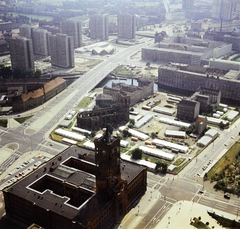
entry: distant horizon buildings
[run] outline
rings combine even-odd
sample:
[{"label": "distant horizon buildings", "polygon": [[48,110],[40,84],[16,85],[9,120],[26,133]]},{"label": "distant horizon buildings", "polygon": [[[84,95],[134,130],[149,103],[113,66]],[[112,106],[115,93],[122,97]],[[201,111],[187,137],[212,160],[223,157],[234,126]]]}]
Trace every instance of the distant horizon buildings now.
[{"label": "distant horizon buildings", "polygon": [[182,0],[182,9],[193,9],[194,5],[194,0]]},{"label": "distant horizon buildings", "polygon": [[89,23],[90,35],[91,39],[100,39],[101,41],[106,40],[108,40],[109,35],[108,34],[108,16],[106,15],[99,15],[95,14],[97,15],[92,15],[91,14]]},{"label": "distant horizon buildings", "polygon": [[232,20],[234,17],[236,11],[237,5],[237,0],[213,0],[212,13],[212,18],[219,19],[228,20]]},{"label": "distant horizon buildings", "polygon": [[135,39],[136,23],[136,17],[134,15],[126,14],[119,14],[117,17],[118,34],[118,38],[127,39]]},{"label": "distant horizon buildings", "polygon": [[82,23],[79,21],[74,21],[68,20],[63,22],[62,21],[61,29],[61,33],[73,37],[74,48],[77,48],[82,46]]},{"label": "distant horizon buildings", "polygon": [[18,69],[24,71],[30,69],[35,70],[34,60],[33,47],[32,40],[25,37],[14,37],[16,38],[11,38],[8,40],[9,44],[10,53],[11,63],[12,69]]},{"label": "distant horizon buildings", "polygon": [[61,67],[66,68],[71,68],[75,66],[74,59],[74,49],[73,38],[64,34],[58,34],[54,35],[50,35],[49,37],[50,45],[51,61],[52,65]]}]

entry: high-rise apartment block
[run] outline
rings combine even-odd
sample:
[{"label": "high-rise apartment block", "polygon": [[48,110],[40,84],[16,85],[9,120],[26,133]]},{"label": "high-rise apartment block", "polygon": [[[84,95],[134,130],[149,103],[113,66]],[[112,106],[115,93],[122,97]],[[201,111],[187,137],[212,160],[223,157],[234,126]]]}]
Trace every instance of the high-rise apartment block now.
[{"label": "high-rise apartment block", "polygon": [[92,15],[90,18],[89,26],[90,32],[90,37],[93,39],[108,40],[108,16],[106,15]]},{"label": "high-rise apartment block", "polygon": [[28,39],[24,37],[18,37],[14,38],[10,38],[9,41],[9,47],[10,51],[11,63],[12,69],[16,69],[23,70],[23,71],[29,69],[35,70],[34,62],[34,58],[32,40],[30,39]]},{"label": "high-rise apartment block", "polygon": [[28,39],[32,39],[33,46],[33,50],[34,54],[36,54],[46,56],[50,55],[49,42],[49,36],[51,33],[44,29],[41,29],[37,27],[33,27],[30,25],[23,25],[19,27],[20,32],[20,36],[22,37],[26,37]]},{"label": "high-rise apartment block", "polygon": [[228,20],[232,20],[234,17],[236,11],[237,5],[237,0],[213,0],[212,14],[212,18],[219,19]]},{"label": "high-rise apartment block", "polygon": [[50,45],[51,61],[52,65],[53,65],[65,68],[70,68],[75,66],[74,63],[74,51],[73,38],[64,34],[58,34],[54,35],[49,35]]},{"label": "high-rise apartment block", "polygon": [[82,45],[82,26],[81,22],[74,21],[68,20],[63,22],[62,21],[61,33],[73,37],[74,46],[75,48],[83,46]]},{"label": "high-rise apartment block", "polygon": [[194,0],[182,0],[182,9],[192,9],[194,6]]},{"label": "high-rise apartment block", "polygon": [[52,33],[50,33],[46,30],[38,28],[32,28],[32,36],[33,48],[34,54],[38,54],[41,55],[46,56],[50,55],[49,48],[49,35]]},{"label": "high-rise apartment block", "polygon": [[19,27],[20,36],[22,37],[26,37],[28,39],[32,39],[32,27],[31,25],[27,25],[25,24]]},{"label": "high-rise apartment block", "polygon": [[128,14],[121,14],[117,16],[118,28],[118,38],[129,39],[135,39],[136,23],[136,17],[132,15]]}]

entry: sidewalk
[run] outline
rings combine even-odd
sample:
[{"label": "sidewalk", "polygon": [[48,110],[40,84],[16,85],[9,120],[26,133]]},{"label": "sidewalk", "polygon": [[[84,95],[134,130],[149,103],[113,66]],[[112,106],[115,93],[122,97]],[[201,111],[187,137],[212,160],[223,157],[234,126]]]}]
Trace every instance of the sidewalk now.
[{"label": "sidewalk", "polygon": [[170,209],[164,217],[157,225],[155,228],[159,228],[164,229],[162,228],[179,229],[194,229],[194,227],[190,225],[190,222],[195,216],[196,218],[201,217],[201,221],[204,223],[209,222],[209,227],[211,228],[214,226],[215,229],[223,228],[223,227],[219,225],[215,219],[208,215],[207,211],[214,212],[219,215],[223,216],[230,219],[235,219],[236,221],[236,216],[210,207],[188,201],[179,201]]}]

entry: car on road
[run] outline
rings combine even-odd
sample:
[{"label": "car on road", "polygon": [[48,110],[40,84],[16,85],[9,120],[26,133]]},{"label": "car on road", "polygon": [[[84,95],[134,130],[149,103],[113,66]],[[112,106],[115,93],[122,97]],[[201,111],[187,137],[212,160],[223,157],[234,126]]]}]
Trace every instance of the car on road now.
[{"label": "car on road", "polygon": [[9,171],[8,175],[12,175],[11,171],[10,173]]},{"label": "car on road", "polygon": [[200,173],[197,173],[198,176],[200,176]]},{"label": "car on road", "polygon": [[226,142],[225,144],[224,142],[224,146],[227,146]]},{"label": "car on road", "polygon": [[224,198],[229,199],[230,199],[230,195],[227,193],[225,193],[224,196]]},{"label": "car on road", "polygon": [[202,194],[205,192],[203,190],[199,190],[199,193]]},{"label": "car on road", "polygon": [[232,139],[234,139],[234,136],[231,136]]}]

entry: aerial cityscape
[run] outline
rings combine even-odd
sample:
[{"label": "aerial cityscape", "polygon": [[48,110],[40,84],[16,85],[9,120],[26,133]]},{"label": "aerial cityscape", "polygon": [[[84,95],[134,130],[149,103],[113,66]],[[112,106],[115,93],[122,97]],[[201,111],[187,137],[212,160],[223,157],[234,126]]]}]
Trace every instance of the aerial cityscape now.
[{"label": "aerial cityscape", "polygon": [[4,0],[0,6],[0,184],[0,229],[164,229],[195,229],[240,228],[240,56],[240,0],[97,0],[58,0],[54,1],[34,0]]}]

